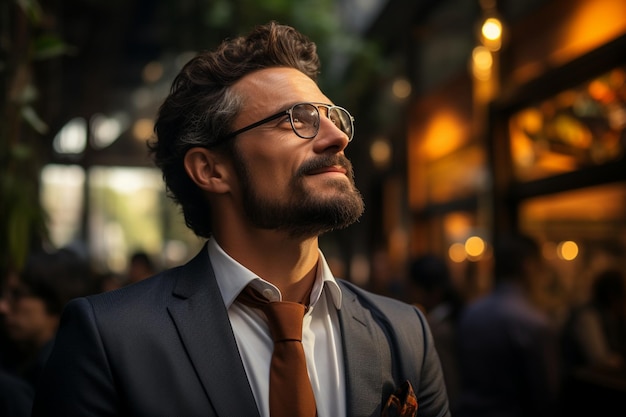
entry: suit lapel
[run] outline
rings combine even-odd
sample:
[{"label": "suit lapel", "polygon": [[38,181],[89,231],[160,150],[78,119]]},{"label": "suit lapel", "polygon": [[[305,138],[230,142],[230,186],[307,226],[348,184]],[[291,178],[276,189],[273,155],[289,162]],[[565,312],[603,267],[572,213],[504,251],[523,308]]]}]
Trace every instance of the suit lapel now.
[{"label": "suit lapel", "polygon": [[205,245],[202,251],[186,265],[178,269],[174,291],[174,297],[168,306],[168,310],[177,328],[185,348],[209,399],[219,416],[258,416],[258,410],[240,358],[226,309],[223,303]]},{"label": "suit lapel", "polygon": [[354,293],[348,290],[342,285],[343,298],[341,310],[339,312],[339,318],[342,329],[342,340],[344,353],[347,397],[347,416],[379,416],[381,412],[381,405],[383,394],[389,389],[383,389],[384,384],[392,384],[390,379],[391,357],[386,339],[380,328],[374,321],[369,311],[361,306]]}]

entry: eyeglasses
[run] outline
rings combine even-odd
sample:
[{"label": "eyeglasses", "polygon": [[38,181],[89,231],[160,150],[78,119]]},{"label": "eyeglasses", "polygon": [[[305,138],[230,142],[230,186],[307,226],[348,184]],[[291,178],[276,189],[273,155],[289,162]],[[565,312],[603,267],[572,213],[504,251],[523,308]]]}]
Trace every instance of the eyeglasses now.
[{"label": "eyeglasses", "polygon": [[353,140],[354,130],[354,118],[348,111],[341,107],[320,103],[310,103],[298,103],[287,109],[256,122],[226,135],[221,138],[223,140],[231,138],[283,116],[288,115],[291,126],[295,134],[300,137],[306,139],[312,139],[318,134],[320,125],[320,109],[324,109],[326,117],[332,121],[338,129],[347,135],[349,141]]}]

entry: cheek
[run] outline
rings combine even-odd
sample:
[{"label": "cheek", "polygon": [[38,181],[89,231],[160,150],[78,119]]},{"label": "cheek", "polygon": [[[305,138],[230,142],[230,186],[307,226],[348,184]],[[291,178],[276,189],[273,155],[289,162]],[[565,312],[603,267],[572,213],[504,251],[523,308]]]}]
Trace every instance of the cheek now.
[{"label": "cheek", "polygon": [[24,299],[26,300],[21,300],[16,304],[12,314],[10,316],[11,320],[10,320],[13,327],[20,331],[27,331],[27,329],[32,329],[40,327],[46,323],[48,315],[45,310],[45,306],[42,301],[34,299]]},{"label": "cheek", "polygon": [[254,190],[267,194],[283,193],[285,189],[292,182],[297,170],[297,164],[290,161],[286,155],[284,158],[259,158],[247,165],[247,173],[248,181]]},{"label": "cheek", "polygon": [[10,301],[4,298],[0,298],[0,316],[5,316],[10,313],[11,309]]}]

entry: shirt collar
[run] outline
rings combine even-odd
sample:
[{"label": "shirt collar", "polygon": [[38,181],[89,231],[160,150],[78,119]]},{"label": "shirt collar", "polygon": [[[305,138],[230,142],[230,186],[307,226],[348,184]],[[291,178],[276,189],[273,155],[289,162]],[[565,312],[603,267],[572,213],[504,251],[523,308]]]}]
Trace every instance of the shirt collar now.
[{"label": "shirt collar", "polygon": [[[214,270],[217,283],[226,308],[230,307],[241,291],[249,284],[261,293],[271,301],[276,301],[281,299],[280,290],[273,284],[261,278],[235,260],[224,251],[214,239],[210,238],[207,246],[210,259]],[[323,291],[328,291],[336,308],[341,309],[342,297],[341,291],[321,251],[318,248],[319,254],[317,274],[310,296],[310,306],[313,307],[318,301]]]}]

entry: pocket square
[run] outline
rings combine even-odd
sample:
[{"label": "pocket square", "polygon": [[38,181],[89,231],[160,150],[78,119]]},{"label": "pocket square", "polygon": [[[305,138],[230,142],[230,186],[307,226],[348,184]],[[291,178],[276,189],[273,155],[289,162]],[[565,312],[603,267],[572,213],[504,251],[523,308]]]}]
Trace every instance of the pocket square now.
[{"label": "pocket square", "polygon": [[417,417],[418,402],[412,387],[411,383],[407,380],[400,386],[396,390],[388,399],[382,411],[381,417]]}]

